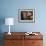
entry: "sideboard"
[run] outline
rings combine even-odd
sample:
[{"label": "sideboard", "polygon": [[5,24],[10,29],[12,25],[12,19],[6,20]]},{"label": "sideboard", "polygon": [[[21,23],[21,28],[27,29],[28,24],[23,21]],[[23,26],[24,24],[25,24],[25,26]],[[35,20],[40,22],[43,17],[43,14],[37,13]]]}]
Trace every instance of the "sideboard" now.
[{"label": "sideboard", "polygon": [[43,46],[43,35],[39,32],[34,32],[32,33],[37,33],[39,35],[25,35],[26,32],[11,32],[11,35],[8,35],[6,31],[4,34],[4,46]]}]

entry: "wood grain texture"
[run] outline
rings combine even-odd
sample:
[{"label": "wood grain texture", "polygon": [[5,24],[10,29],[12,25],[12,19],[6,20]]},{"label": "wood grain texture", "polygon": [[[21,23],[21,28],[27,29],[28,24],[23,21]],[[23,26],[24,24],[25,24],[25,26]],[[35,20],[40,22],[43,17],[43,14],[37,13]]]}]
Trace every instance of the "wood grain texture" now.
[{"label": "wood grain texture", "polygon": [[13,34],[9,35],[8,35],[6,31],[4,34],[4,46],[43,46],[43,35],[39,32],[34,32],[37,33],[39,35],[25,35],[25,32],[10,32]]}]

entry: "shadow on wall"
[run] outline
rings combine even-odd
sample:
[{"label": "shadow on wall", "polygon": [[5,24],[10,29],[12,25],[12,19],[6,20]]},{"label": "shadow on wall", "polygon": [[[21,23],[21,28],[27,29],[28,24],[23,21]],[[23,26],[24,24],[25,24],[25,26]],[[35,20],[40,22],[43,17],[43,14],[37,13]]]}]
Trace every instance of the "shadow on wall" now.
[{"label": "shadow on wall", "polygon": [[4,25],[5,21],[5,17],[4,16],[0,16],[0,46],[3,46],[3,35],[4,33],[2,31],[2,25]]}]

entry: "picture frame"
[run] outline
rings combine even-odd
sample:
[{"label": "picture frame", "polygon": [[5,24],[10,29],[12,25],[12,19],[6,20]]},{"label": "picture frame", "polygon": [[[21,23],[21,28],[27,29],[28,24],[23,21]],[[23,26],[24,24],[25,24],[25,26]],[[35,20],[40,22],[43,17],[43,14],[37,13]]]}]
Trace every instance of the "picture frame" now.
[{"label": "picture frame", "polygon": [[34,23],[35,21],[35,9],[19,9],[18,12],[18,21],[24,23],[22,22],[27,23]]}]

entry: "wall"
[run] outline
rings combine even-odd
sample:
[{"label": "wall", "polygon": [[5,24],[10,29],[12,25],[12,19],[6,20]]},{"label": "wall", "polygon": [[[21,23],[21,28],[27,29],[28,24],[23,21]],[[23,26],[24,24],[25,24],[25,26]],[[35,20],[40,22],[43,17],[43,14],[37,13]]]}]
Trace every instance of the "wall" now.
[{"label": "wall", "polygon": [[[44,32],[46,31],[46,24],[45,26],[46,22],[45,19],[46,21],[46,5],[45,7],[46,3],[46,0],[18,0],[20,1],[16,0],[1,0],[1,15],[0,16],[4,17],[3,16],[6,18],[7,17],[12,17],[16,20],[14,20],[15,22],[14,26],[12,26],[11,31],[31,31],[29,32],[33,31],[37,31]],[[18,9],[22,9],[21,8],[34,9],[35,7],[35,23],[19,23],[18,20]],[[1,30],[3,31],[1,32],[9,31],[7,29],[9,28],[5,25],[3,25]],[[6,27],[7,27],[7,28],[6,29]]]}]

